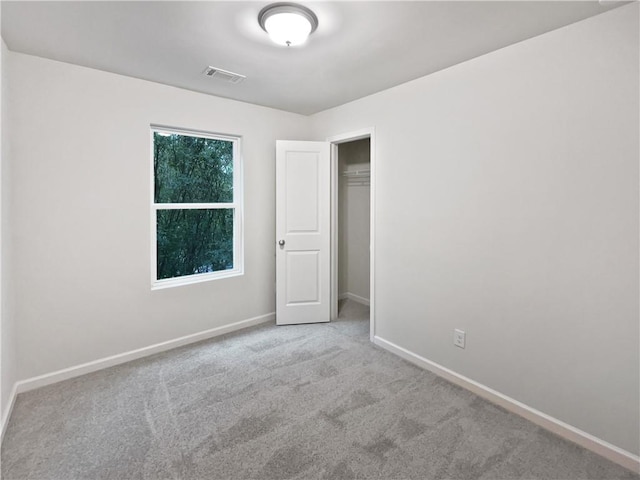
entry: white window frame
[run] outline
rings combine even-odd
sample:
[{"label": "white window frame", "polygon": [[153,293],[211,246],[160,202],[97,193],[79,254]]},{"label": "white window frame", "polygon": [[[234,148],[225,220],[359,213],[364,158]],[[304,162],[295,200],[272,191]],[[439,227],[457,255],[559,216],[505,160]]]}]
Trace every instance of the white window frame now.
[{"label": "white window frame", "polygon": [[[177,128],[152,124],[150,128],[150,173],[151,261],[151,286],[152,290],[167,288],[244,275],[243,200],[243,184],[241,148],[241,137],[232,135],[220,134],[196,130]],[[154,140],[155,132],[160,133],[182,135],[233,142],[233,203],[155,203]],[[157,280],[157,211],[169,209],[233,209],[233,269]]]}]

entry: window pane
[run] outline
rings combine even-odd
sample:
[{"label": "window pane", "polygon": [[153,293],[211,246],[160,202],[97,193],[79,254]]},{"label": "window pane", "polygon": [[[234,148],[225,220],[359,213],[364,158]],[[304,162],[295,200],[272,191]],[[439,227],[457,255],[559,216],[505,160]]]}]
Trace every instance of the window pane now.
[{"label": "window pane", "polygon": [[157,210],[157,280],[233,269],[233,209],[202,209],[180,210]]},{"label": "window pane", "polygon": [[233,203],[233,142],[185,135],[154,132],[154,153],[155,203]]}]

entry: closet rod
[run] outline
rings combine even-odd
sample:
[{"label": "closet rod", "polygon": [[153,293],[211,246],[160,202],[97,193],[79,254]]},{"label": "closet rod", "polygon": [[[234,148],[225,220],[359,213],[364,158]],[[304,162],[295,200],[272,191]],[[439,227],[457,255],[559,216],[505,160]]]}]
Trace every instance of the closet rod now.
[{"label": "closet rod", "polygon": [[356,171],[346,171],[342,172],[342,175],[348,177],[366,177],[370,176],[370,170],[360,170]]}]

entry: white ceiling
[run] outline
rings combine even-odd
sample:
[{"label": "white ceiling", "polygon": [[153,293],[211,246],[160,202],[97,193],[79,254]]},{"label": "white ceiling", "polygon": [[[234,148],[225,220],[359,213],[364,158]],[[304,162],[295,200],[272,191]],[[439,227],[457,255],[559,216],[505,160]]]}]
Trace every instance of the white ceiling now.
[{"label": "white ceiling", "polygon": [[[257,22],[258,11],[270,2],[166,2],[110,2],[84,1],[62,2],[16,2],[4,0],[2,4],[2,36],[10,50],[44,57],[298,113],[311,114],[391,87],[554,29],[603,12],[618,5],[613,2],[602,5],[597,1],[414,1],[300,2],[313,9],[319,20],[319,27],[304,47],[281,47],[271,43]],[[247,75],[243,83],[234,85],[203,76],[202,71],[209,65]]]}]

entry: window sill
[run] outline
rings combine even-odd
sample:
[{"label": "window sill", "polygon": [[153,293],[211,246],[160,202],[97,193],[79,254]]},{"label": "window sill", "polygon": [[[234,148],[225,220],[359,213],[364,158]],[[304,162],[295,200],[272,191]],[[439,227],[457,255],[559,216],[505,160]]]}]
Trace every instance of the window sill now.
[{"label": "window sill", "polygon": [[216,280],[229,278],[243,275],[244,271],[241,269],[234,269],[236,270],[231,270],[186,276],[169,279],[152,281],[151,290],[158,290],[206,282]]}]

